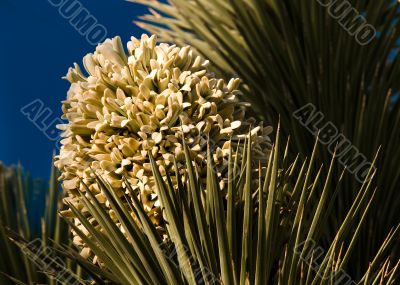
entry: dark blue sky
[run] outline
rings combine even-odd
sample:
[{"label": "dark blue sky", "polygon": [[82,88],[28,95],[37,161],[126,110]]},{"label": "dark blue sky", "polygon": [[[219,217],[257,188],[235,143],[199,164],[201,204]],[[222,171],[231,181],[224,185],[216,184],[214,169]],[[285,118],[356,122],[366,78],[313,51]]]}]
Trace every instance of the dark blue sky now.
[{"label": "dark blue sky", "polygon": [[[50,121],[61,115],[60,102],[65,98],[68,87],[68,82],[61,79],[74,62],[81,64],[82,57],[87,53],[93,51],[95,47],[88,42],[68,21],[61,16],[57,8],[50,5],[63,0],[0,0],[0,29],[1,33],[0,46],[0,161],[10,164],[21,162],[25,170],[31,172],[33,176],[47,178],[49,174],[52,152],[55,147],[55,143],[49,140],[44,133],[23,115],[20,110],[24,106],[37,99],[43,101],[43,109],[48,108],[53,111],[48,120]],[[119,34],[124,42],[128,41],[131,36],[140,36],[143,31],[133,24],[132,20],[146,11],[145,7],[121,0],[80,0],[81,5],[96,18],[98,22],[106,28],[108,38]]]}]

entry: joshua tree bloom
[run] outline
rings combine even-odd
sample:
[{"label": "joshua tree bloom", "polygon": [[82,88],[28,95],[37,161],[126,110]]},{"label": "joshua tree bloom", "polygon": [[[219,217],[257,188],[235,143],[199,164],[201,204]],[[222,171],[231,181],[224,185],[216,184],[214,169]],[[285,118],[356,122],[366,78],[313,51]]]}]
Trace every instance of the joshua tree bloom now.
[{"label": "joshua tree bloom", "polygon": [[[154,190],[152,173],[148,157],[148,152],[153,155],[162,175],[168,172],[174,177],[175,173],[173,157],[179,169],[184,163],[182,140],[184,138],[194,159],[201,165],[206,166],[207,140],[213,149],[215,164],[220,171],[217,175],[224,176],[223,166],[226,162],[229,146],[251,133],[253,144],[254,156],[264,157],[269,147],[269,140],[267,136],[271,131],[270,127],[255,125],[254,121],[245,118],[245,110],[249,105],[240,101],[239,79],[231,79],[228,84],[217,78],[207,70],[208,62],[199,56],[188,46],[182,48],[166,44],[156,44],[156,37],[143,35],[141,39],[132,38],[125,51],[118,36],[98,46],[94,54],[89,54],[84,57],[83,62],[86,72],[82,72],[77,64],[68,71],[66,78],[71,84],[67,98],[63,103],[63,116],[68,122],[60,127],[63,131],[62,147],[55,163],[62,173],[63,187],[69,194],[68,200],[76,206],[81,207],[75,191],[86,191],[82,181],[108,209],[109,204],[94,182],[94,172],[102,176],[122,195],[125,191],[122,176],[127,177],[154,223],[158,223],[161,218],[159,206]],[[205,173],[203,169],[198,169],[200,176]]]}]

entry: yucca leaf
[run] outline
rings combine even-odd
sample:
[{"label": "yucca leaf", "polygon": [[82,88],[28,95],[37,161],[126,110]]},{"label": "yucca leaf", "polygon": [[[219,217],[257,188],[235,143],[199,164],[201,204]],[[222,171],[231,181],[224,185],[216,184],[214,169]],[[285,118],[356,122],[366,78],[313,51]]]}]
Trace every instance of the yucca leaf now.
[{"label": "yucca leaf", "polygon": [[[170,263],[160,247],[162,244],[162,240],[150,220],[137,198],[133,195],[131,195],[134,206],[138,214],[138,216],[142,225],[144,234],[148,237],[150,243],[156,257],[159,265],[164,275],[167,282],[173,284],[183,284],[183,282],[179,273]],[[134,194],[134,192],[128,181],[125,178],[125,181],[130,192]]]},{"label": "yucca leaf", "polygon": [[149,154],[150,161],[157,185],[157,194],[160,198],[165,215],[167,226],[168,231],[170,235],[171,240],[175,243],[178,257],[179,263],[182,267],[182,274],[186,277],[189,284],[195,284],[195,278],[191,269],[190,270],[191,265],[189,259],[188,253],[183,246],[187,244],[183,235],[183,226],[175,210],[172,205],[172,202],[166,188],[161,175],[150,152]]},{"label": "yucca leaf", "polygon": [[265,276],[266,280],[269,280],[271,272],[270,273],[270,268],[272,265],[273,259],[272,261],[273,256],[272,251],[273,253],[273,234],[274,236],[273,230],[275,222],[276,210],[275,199],[276,183],[278,171],[279,142],[279,124],[278,127],[274,148],[274,151],[272,159],[273,159],[271,172],[271,176],[268,190],[267,207],[266,206],[265,222],[266,226],[265,231],[265,235],[266,239],[265,244],[266,244],[265,251],[267,252],[266,261],[266,274]]},{"label": "yucca leaf", "polygon": [[217,266],[215,260],[216,260],[214,252],[215,252],[211,239],[208,227],[206,223],[204,207],[202,204],[200,196],[200,190],[196,181],[193,167],[192,162],[190,155],[189,150],[185,141],[183,139],[183,145],[184,149],[187,172],[189,180],[189,185],[188,190],[191,197],[191,201],[193,201],[193,206],[194,208],[197,227],[201,241],[201,245],[205,252],[209,265],[211,266],[212,272],[217,272]]},{"label": "yucca leaf", "polygon": [[218,238],[219,259],[220,263],[221,273],[221,279],[224,284],[233,284],[233,276],[234,272],[232,266],[231,253],[230,255],[229,248],[228,239],[226,231],[226,224],[225,211],[223,207],[223,201],[222,196],[219,189],[215,172],[215,167],[211,155],[210,146],[208,146],[207,171],[207,190],[213,196],[212,207],[215,217],[216,231]]}]

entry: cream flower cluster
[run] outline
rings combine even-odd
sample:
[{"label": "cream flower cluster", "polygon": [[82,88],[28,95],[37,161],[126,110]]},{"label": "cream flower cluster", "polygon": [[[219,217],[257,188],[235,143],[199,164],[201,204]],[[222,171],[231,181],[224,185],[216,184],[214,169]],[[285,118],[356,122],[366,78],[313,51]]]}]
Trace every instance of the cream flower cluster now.
[{"label": "cream flower cluster", "polygon": [[95,53],[86,55],[83,61],[86,73],[82,72],[78,65],[70,69],[66,77],[71,84],[67,98],[63,103],[62,109],[67,123],[58,127],[63,130],[62,146],[55,163],[62,175],[63,187],[69,194],[69,201],[78,207],[82,208],[74,191],[85,191],[81,179],[105,206],[109,209],[109,204],[94,181],[94,172],[104,177],[121,195],[125,192],[122,176],[126,176],[134,188],[153,222],[157,224],[161,218],[159,206],[154,190],[154,181],[147,153],[151,152],[162,174],[169,172],[173,176],[175,171],[173,162],[176,158],[178,167],[184,167],[183,138],[189,146],[192,157],[200,165],[199,174],[204,175],[208,139],[212,145],[216,165],[221,168],[225,162],[231,142],[235,142],[251,133],[253,142],[252,149],[255,155],[265,158],[268,151],[270,127],[255,125],[253,121],[245,120],[245,110],[247,105],[239,101],[238,79],[231,79],[228,84],[212,75],[207,68],[208,62],[199,56],[188,46],[182,48],[164,43],[157,45],[155,36],[150,37],[143,35],[141,39],[132,38],[125,50],[119,37],[107,40],[96,48]]}]

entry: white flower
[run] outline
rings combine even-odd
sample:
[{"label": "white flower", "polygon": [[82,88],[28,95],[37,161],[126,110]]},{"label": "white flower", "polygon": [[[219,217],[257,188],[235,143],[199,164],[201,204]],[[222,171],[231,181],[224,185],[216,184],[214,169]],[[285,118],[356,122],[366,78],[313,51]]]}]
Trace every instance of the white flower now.
[{"label": "white flower", "polygon": [[[208,137],[213,146],[214,157],[217,167],[222,167],[228,154],[229,144],[248,134],[250,123],[255,127],[252,130],[254,154],[264,158],[269,146],[269,140],[267,136],[271,131],[270,127],[255,126],[253,121],[245,121],[245,110],[248,105],[239,101],[240,91],[238,91],[239,79],[231,79],[227,85],[222,79],[215,78],[207,69],[208,61],[194,54],[190,46],[180,48],[173,45],[163,44],[156,45],[156,37],[143,35],[140,41],[133,37],[127,45],[127,53],[123,47],[119,37],[107,40],[96,48],[95,53],[86,55],[83,61],[87,74],[82,73],[78,65],[70,69],[66,77],[71,84],[67,98],[63,103],[63,117],[68,123],[59,127],[63,130],[62,148],[54,163],[62,173],[63,186],[70,194],[69,200],[78,202],[73,190],[85,191],[80,179],[97,195],[105,206],[110,207],[94,182],[93,171],[101,175],[118,191],[125,191],[121,177],[125,174],[137,192],[154,223],[159,223],[161,218],[156,196],[154,192],[154,182],[148,157],[148,150],[152,153],[163,176],[168,171],[174,175],[173,156],[177,158],[178,167],[184,167],[182,139],[184,137],[190,149],[191,154],[200,167],[205,167],[207,143]],[[200,176],[205,173],[199,169]]]}]

